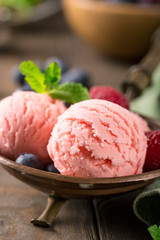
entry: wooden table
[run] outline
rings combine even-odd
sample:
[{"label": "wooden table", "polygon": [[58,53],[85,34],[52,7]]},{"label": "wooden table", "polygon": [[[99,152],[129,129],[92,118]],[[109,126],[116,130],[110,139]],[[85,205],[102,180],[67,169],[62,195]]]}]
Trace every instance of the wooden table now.
[{"label": "wooden table", "polygon": [[[147,226],[140,222],[133,213],[132,204],[136,194],[127,194],[113,198],[109,198],[105,200],[91,201],[93,200],[68,200],[61,210],[53,226],[48,229],[41,228],[33,226],[30,222],[30,218],[38,217],[44,209],[47,200],[47,196],[24,184],[11,176],[0,167],[0,240],[34,240],[38,239],[45,240],[53,239],[58,240],[97,240],[101,239],[108,240],[147,240],[151,239],[147,231]],[[55,17],[51,18],[46,21],[26,27],[22,29],[16,29],[12,31],[9,44],[0,49],[0,99],[12,93],[17,87],[13,82],[11,76],[11,68],[25,59],[37,60],[43,63],[49,56],[57,56],[65,60],[70,67],[79,67],[84,69],[90,76],[92,85],[99,84],[106,84],[111,85],[118,89],[125,75],[128,68],[132,63],[119,61],[99,55],[96,51],[70,32],[63,18],[62,14],[59,14]]]}]

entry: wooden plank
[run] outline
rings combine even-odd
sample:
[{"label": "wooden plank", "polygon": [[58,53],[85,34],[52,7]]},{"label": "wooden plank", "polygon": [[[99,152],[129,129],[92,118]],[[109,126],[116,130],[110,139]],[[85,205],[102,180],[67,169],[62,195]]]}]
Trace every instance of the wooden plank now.
[{"label": "wooden plank", "polygon": [[47,197],[45,194],[41,193],[36,190],[29,187],[18,180],[11,176],[0,167],[0,183],[1,181],[0,190],[0,240],[23,240],[21,239],[30,240],[37,240],[35,239],[48,240],[52,239],[59,240],[72,240],[70,239],[79,240],[81,239],[86,240],[98,240],[97,230],[94,216],[92,202],[87,200],[68,200],[63,207],[57,217],[54,225],[48,229],[44,228],[34,227],[29,220],[40,215],[44,208],[46,203]]},{"label": "wooden plank", "polygon": [[100,240],[150,240],[152,239],[149,234],[147,230],[147,226],[140,221],[134,214],[132,206],[133,202],[134,198],[135,200],[136,193],[128,193],[130,194],[125,194],[120,196],[114,197],[110,197],[106,200],[94,201],[95,210],[96,212],[99,232]]}]

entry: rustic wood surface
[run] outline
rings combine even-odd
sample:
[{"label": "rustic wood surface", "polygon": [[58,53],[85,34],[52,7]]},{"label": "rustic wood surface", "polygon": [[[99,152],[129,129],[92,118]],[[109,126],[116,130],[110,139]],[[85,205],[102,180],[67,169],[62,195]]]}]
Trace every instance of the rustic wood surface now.
[{"label": "rustic wood surface", "polygon": [[70,240],[72,239],[77,240],[82,239],[87,240],[98,239],[97,226],[96,228],[95,219],[92,202],[90,201],[71,200],[66,202],[63,207],[56,220],[54,225],[50,228],[41,228],[33,226],[29,220],[40,215],[44,208],[47,200],[47,196],[25,185],[21,182],[17,180],[0,168],[0,183],[1,181],[0,190],[0,240],[23,240],[21,239],[30,240],[34,240],[39,239],[44,240],[49,239],[66,240]]},{"label": "rustic wood surface", "polygon": [[[147,231],[147,227],[134,216],[132,209],[132,198],[125,197],[106,201],[103,200],[94,202],[86,200],[71,200],[67,201],[61,210],[54,224],[51,228],[47,229],[31,226],[30,219],[39,216],[45,206],[47,200],[47,196],[24,184],[11,176],[0,167],[0,240],[34,240],[39,239],[43,240],[47,239],[68,240],[76,239],[79,240],[83,239],[92,240],[135,240],[142,239],[147,240],[151,239]],[[11,74],[11,70],[15,65],[19,64],[22,60],[29,59],[38,61],[42,63],[50,56],[56,56],[60,57],[66,61],[70,67],[75,67],[82,68],[88,72],[92,84],[106,84],[111,85],[118,89],[125,76],[127,70],[133,63],[119,61],[99,55],[96,51],[70,32],[61,14],[55,17],[41,23],[26,27],[22,29],[16,29],[10,33],[11,36],[5,46],[1,46],[0,51],[0,99],[12,93],[17,87],[12,80]]]},{"label": "rustic wood surface", "polygon": [[150,240],[152,239],[149,235],[149,234],[146,230],[146,225],[138,220],[136,216],[134,214],[132,206],[135,198],[139,192],[140,191],[135,192],[118,196],[110,198],[106,200],[95,201],[95,209],[97,218],[100,240],[104,239],[109,240],[138,240],[142,239],[146,240]]}]

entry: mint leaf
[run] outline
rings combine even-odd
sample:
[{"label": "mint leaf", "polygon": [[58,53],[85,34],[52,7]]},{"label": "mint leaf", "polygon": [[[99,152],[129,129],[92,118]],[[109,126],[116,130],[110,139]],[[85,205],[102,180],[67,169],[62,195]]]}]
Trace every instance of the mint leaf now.
[{"label": "mint leaf", "polygon": [[72,82],[58,85],[58,83],[61,77],[61,70],[57,63],[52,62],[49,66],[45,71],[45,74],[43,74],[36,64],[35,64],[31,61],[25,61],[21,63],[19,68],[20,68],[21,73],[25,76],[25,79],[31,87],[34,90],[39,93],[46,93],[46,92],[53,98],[60,99],[72,104],[76,103],[81,101],[90,99],[89,96],[87,88],[85,87],[80,83],[76,83]]},{"label": "mint leaf", "polygon": [[35,64],[31,61],[25,61],[21,63],[19,68],[21,72],[25,77],[25,79],[31,87],[31,88],[37,92],[41,93],[45,93],[46,91],[46,86],[44,82],[45,80],[44,74],[42,73],[36,64]]},{"label": "mint leaf", "polygon": [[50,63],[49,67],[46,68],[45,73],[45,83],[47,90],[51,90],[54,86],[58,85],[58,83],[61,77],[61,70],[58,64],[54,62],[53,62],[51,63]]},{"label": "mint leaf", "polygon": [[153,225],[149,227],[148,230],[153,239],[154,240],[160,240],[160,229],[157,225]]},{"label": "mint leaf", "polygon": [[49,95],[53,98],[55,98],[63,100],[69,103],[73,104],[77,102],[90,99],[89,97],[87,88],[82,86],[82,84],[80,83],[77,84],[72,82],[73,83],[67,83],[59,85],[53,89],[49,91]]}]

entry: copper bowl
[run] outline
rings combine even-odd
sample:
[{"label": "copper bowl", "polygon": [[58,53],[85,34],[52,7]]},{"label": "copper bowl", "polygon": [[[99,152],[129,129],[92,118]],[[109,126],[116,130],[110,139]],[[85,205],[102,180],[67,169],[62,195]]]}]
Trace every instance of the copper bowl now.
[{"label": "copper bowl", "polygon": [[[12,175],[29,185],[37,189],[50,195],[47,206],[44,212],[38,219],[35,219],[31,222],[36,225],[47,226],[51,225],[58,212],[66,199],[75,198],[99,198],[106,197],[112,195],[123,193],[139,189],[153,182],[156,178],[160,177],[160,170],[157,170],[135,175],[126,176],[122,177],[98,178],[91,178],[73,177],[59,174],[51,173],[26,166],[17,163],[13,161],[2,156],[0,156],[0,163],[3,167],[6,170]],[[144,117],[147,121],[152,129],[160,129],[160,121],[148,117]]]},{"label": "copper bowl", "polygon": [[151,43],[151,37],[153,33],[160,25],[160,5],[149,5],[129,3],[120,3],[108,1],[98,0],[62,0],[63,6],[64,14],[69,25],[74,32],[97,49],[103,54],[111,55],[111,56],[119,58],[135,60],[139,59],[145,54],[149,47]]},{"label": "copper bowl", "polygon": [[104,197],[110,195],[122,193],[138,189],[147,185],[151,183],[158,177],[160,177],[160,170],[153,171],[135,175],[121,177],[99,178],[89,178],[75,177],[67,176],[59,174],[51,173],[26,166],[16,163],[14,161],[7,159],[0,155],[0,163],[10,174],[14,176],[20,180],[41,191],[45,193],[54,195],[54,196],[68,199],[71,198],[85,198]]}]

